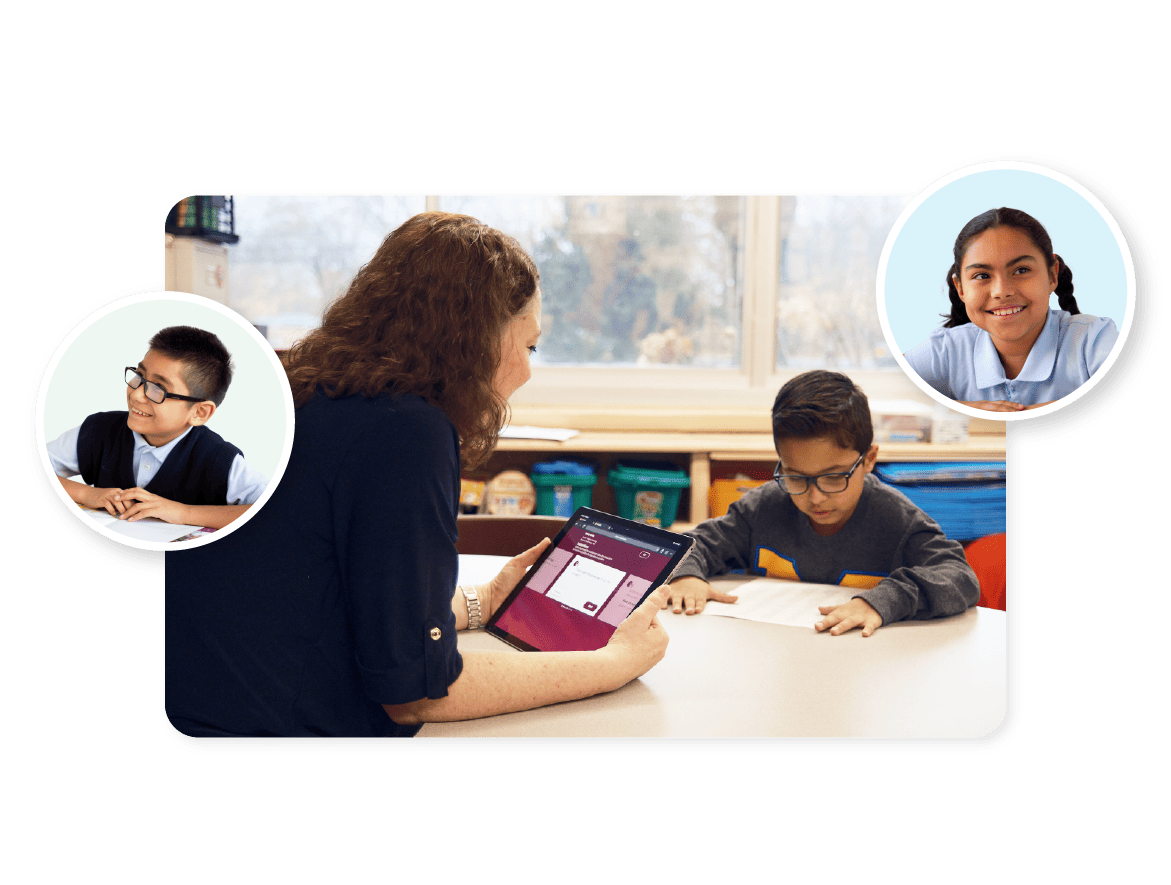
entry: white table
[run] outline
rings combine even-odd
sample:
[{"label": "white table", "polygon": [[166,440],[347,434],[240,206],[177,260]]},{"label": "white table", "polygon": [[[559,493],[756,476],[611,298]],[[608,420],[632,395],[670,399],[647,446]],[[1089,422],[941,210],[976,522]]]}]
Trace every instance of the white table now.
[{"label": "white table", "polygon": [[[582,737],[816,737],[979,738],[997,729],[1006,713],[1006,617],[1002,611],[974,607],[961,616],[932,621],[905,622],[884,626],[865,639],[857,629],[837,637],[807,629],[708,615],[687,616],[666,611],[659,616],[671,640],[664,660],[639,679],[614,692],[578,701],[472,721],[424,725],[419,736]],[[461,557],[461,580],[485,580],[506,560],[499,557]],[[520,654],[481,630],[460,634],[459,649],[495,650]],[[717,579],[730,589],[744,578]]]}]

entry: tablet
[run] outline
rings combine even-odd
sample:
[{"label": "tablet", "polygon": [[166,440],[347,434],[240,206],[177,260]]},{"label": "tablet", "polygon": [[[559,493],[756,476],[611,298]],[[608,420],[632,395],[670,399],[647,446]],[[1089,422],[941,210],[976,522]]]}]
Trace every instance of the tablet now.
[{"label": "tablet", "polygon": [[694,542],[692,538],[583,507],[576,511],[550,545],[489,620],[485,630],[513,647],[527,651],[595,650],[604,646],[620,623],[656,588],[667,581],[689,552]]}]

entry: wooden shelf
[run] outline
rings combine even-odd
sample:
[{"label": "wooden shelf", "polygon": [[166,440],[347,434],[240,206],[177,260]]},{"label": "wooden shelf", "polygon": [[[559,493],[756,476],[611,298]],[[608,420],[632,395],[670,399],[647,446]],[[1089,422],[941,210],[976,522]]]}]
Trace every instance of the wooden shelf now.
[{"label": "wooden shelf", "polygon": [[[604,495],[598,500],[598,492],[603,491],[606,472],[618,458],[631,456],[672,461],[689,474],[691,484],[684,496],[690,500],[687,508],[681,503],[676,530],[682,525],[689,527],[708,518],[708,494],[712,478],[713,463],[733,469],[731,462],[746,462],[771,468],[777,460],[771,433],[628,431],[592,429],[564,442],[541,440],[501,440],[487,468],[492,474],[501,469],[524,469],[525,464],[569,456],[597,456],[601,473],[595,492],[595,506],[604,510],[614,505]],[[879,462],[936,461],[1000,461],[1006,458],[1006,436],[973,436],[963,444],[879,443]]]}]

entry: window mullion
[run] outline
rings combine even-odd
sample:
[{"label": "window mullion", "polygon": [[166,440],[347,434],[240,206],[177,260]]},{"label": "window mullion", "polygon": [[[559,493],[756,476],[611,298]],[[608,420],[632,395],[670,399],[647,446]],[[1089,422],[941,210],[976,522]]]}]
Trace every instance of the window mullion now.
[{"label": "window mullion", "polygon": [[780,196],[748,196],[746,200],[745,262],[743,321],[743,369],[747,373],[750,387],[767,386],[774,371],[777,268],[778,264]]}]

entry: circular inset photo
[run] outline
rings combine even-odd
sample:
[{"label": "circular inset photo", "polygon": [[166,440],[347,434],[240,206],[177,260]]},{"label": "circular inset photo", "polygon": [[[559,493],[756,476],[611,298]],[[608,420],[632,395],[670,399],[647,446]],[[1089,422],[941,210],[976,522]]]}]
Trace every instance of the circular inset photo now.
[{"label": "circular inset photo", "polygon": [[290,389],[276,353],[255,328],[232,310],[200,296],[168,292],[131,296],[104,307],[81,323],[58,349],[40,386],[36,427],[45,470],[60,499],[87,525],[117,542],[145,550],[177,550],[207,544],[242,525],[267,502],[284,471],[292,448],[294,413]]},{"label": "circular inset photo", "polygon": [[1059,173],[1031,164],[991,163],[963,169],[933,184],[904,210],[886,241],[878,269],[877,294],[880,320],[889,347],[912,382],[937,401],[973,417],[1016,420],[1048,414],[1082,397],[1104,376],[1123,346],[1134,313],[1135,283],[1130,253],[1118,226],[1104,206],[1082,186]]}]

